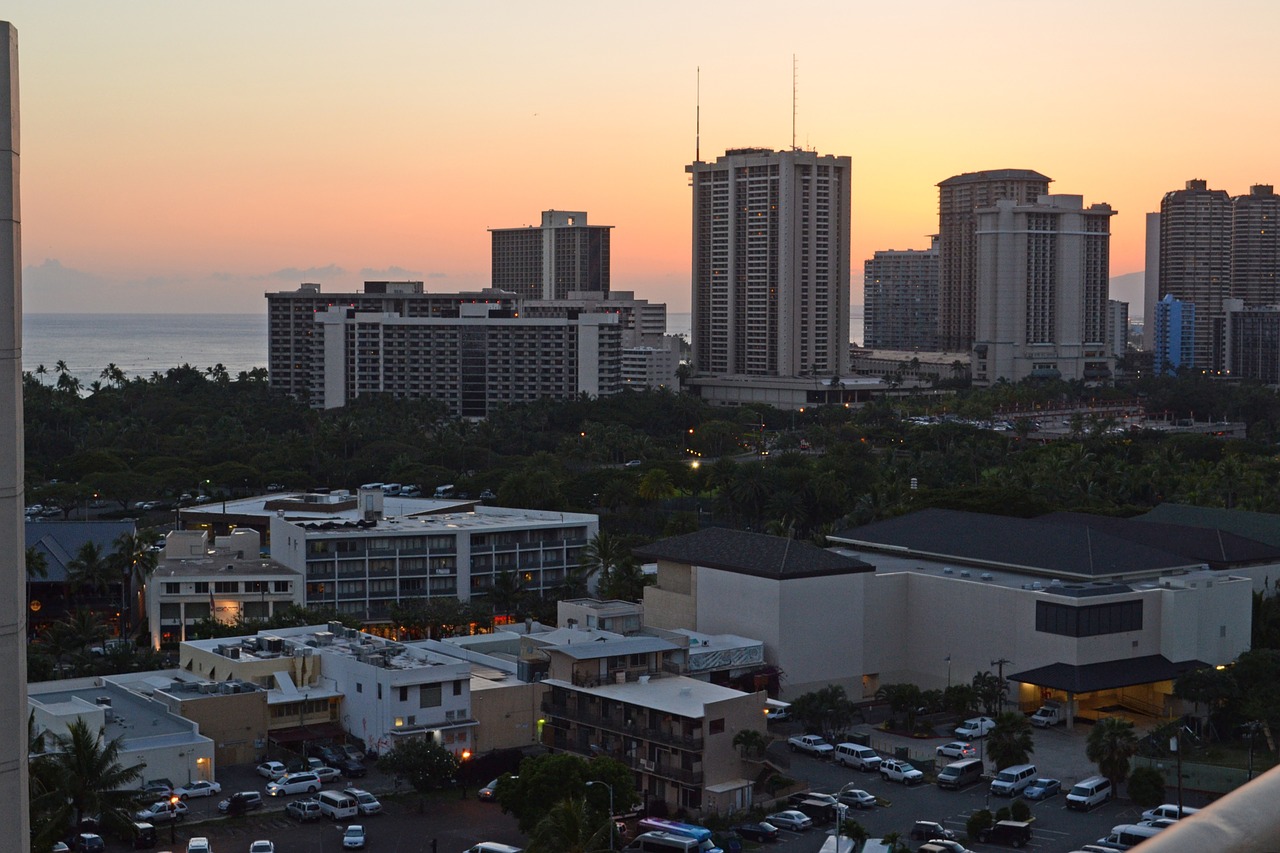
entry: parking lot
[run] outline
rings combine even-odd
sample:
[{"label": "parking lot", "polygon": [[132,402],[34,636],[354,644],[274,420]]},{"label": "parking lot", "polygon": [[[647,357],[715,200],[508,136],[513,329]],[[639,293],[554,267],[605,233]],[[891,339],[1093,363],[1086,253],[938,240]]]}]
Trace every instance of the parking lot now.
[{"label": "parking lot", "polygon": [[[975,851],[999,849],[996,845],[965,842],[965,827],[970,814],[985,808],[995,811],[1011,804],[1011,800],[989,794],[989,778],[958,791],[943,790],[928,782],[910,787],[882,780],[877,772],[863,772],[787,751],[785,736],[799,731],[793,723],[770,726],[770,733],[779,738],[770,746],[770,755],[790,764],[788,775],[811,786],[814,791],[835,792],[845,785],[866,790],[877,797],[882,804],[868,810],[849,809],[847,818],[858,821],[873,838],[897,831],[905,838],[916,820],[933,820],[956,833],[958,839]],[[1070,851],[1107,835],[1113,825],[1138,822],[1142,810],[1125,799],[1116,799],[1087,813],[1066,810],[1064,796],[1073,784],[1098,772],[1085,756],[1085,743],[1090,727],[1078,725],[1070,732],[1062,726],[1034,730],[1035,750],[1029,760],[1037,766],[1038,775],[1061,780],[1063,792],[1042,802],[1029,802],[1033,823],[1032,839],[1025,849],[1046,853]],[[940,736],[929,740],[888,735],[865,725],[853,728],[867,735],[881,754],[894,755],[897,748],[906,748],[912,758],[934,757],[934,748],[955,738]],[[820,827],[805,833],[782,832],[784,838],[775,849],[789,853],[813,853],[821,848],[832,827]],[[1183,796],[1186,805],[1205,805],[1207,798],[1190,794]]]}]

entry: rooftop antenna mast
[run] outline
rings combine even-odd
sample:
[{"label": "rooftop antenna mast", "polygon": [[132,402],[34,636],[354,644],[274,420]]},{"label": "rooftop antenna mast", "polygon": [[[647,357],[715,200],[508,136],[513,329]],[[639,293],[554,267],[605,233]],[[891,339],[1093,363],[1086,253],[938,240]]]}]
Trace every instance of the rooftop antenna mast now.
[{"label": "rooftop antenna mast", "polygon": [[695,162],[701,162],[700,159],[700,65],[696,70],[695,114]]},{"label": "rooftop antenna mast", "polygon": [[792,134],[791,147],[793,151],[796,150],[796,126],[797,104],[798,70],[796,55],[794,53],[792,58],[793,66],[793,82],[792,105]]}]

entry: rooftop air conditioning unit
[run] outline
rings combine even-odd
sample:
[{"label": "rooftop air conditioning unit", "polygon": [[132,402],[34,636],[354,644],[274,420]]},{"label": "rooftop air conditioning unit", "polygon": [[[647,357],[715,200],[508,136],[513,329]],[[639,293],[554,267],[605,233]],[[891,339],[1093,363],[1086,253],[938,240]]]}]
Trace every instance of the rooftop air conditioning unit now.
[{"label": "rooftop air conditioning unit", "polygon": [[990,573],[981,573],[981,579],[985,581],[989,581],[993,579],[993,575]]},{"label": "rooftop air conditioning unit", "polygon": [[962,570],[960,574],[962,578],[967,578],[971,576],[971,574],[969,570]]}]

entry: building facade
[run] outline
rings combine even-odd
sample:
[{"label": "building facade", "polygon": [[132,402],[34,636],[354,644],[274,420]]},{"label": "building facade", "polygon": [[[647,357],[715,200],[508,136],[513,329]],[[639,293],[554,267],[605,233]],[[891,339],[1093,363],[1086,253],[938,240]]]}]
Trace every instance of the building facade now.
[{"label": "building facade", "polygon": [[472,510],[393,517],[372,517],[338,522],[294,519],[283,511],[271,519],[271,558],[305,577],[305,604],[309,607],[330,606],[372,624],[391,625],[391,606],[404,600],[446,597],[469,601],[488,594],[498,576],[516,572],[524,590],[536,595],[559,587],[579,564],[580,551],[599,530],[596,515],[474,506]]},{"label": "building facade", "polygon": [[470,293],[425,293],[422,281],[366,281],[362,292],[323,293],[319,283],[302,283],[297,290],[268,293],[268,369],[271,388],[304,400],[310,400],[313,381],[313,362],[320,354],[316,354],[316,314],[334,307],[348,308],[363,313],[396,314],[409,318],[457,318],[462,304],[485,304],[513,312],[517,310],[519,300],[514,293],[487,290]]},{"label": "building facade", "polygon": [[1224,322],[1226,369],[1232,377],[1258,381],[1271,386],[1280,386],[1280,305],[1247,307],[1242,299],[1226,299],[1224,303]]},{"label": "building facade", "polygon": [[1253,185],[1247,194],[1232,199],[1231,274],[1230,297],[1243,302],[1245,307],[1251,308],[1269,305],[1280,305],[1280,282],[1276,279],[1280,268],[1280,196],[1275,193],[1272,185]]},{"label": "building facade", "polygon": [[571,399],[583,394],[596,397],[615,395],[621,384],[621,329],[618,315],[585,313],[563,318],[527,319],[497,304],[462,304],[456,317],[410,317],[400,313],[365,313],[351,308],[331,307],[314,315],[309,396],[313,408],[335,408],[361,396],[387,394],[398,397],[429,398],[444,403],[452,416],[484,419],[496,406],[529,402],[544,398]]},{"label": "building facade", "polygon": [[864,347],[875,349],[936,351],[938,345],[939,255],[936,236],[928,250],[887,250],[875,252],[874,257],[864,262]]},{"label": "building facade", "polygon": [[804,150],[732,149],[712,163],[697,162],[685,167],[692,177],[693,205],[692,345],[694,370],[699,374],[753,378],[784,377],[831,377],[848,372],[850,235],[850,158]]},{"label": "building facade", "polygon": [[574,291],[607,294],[610,289],[610,235],[612,226],[588,225],[587,212],[547,210],[541,213],[541,225],[517,228],[490,229],[492,257],[491,283],[493,287],[512,292],[525,299],[534,300],[564,299]]},{"label": "building facade", "polygon": [[974,316],[976,322],[972,358],[974,385],[987,386],[1001,380],[1016,382],[1026,378],[1061,378],[1099,383],[1111,379],[1115,359],[1108,342],[1109,249],[1111,206],[1097,203],[1085,208],[1079,195],[1045,195],[1031,203],[1003,199],[977,212],[977,286]]},{"label": "building facade", "polygon": [[1232,202],[1226,191],[1209,189],[1205,180],[1188,180],[1184,189],[1166,193],[1161,202],[1159,250],[1159,299],[1169,295],[1183,303],[1193,303],[1195,307],[1191,320],[1194,329],[1186,367],[1196,371],[1215,370],[1219,367],[1214,355],[1213,321],[1222,313],[1222,300],[1230,295],[1232,222]]},{"label": "building facade", "polygon": [[1178,300],[1171,294],[1167,294],[1155,304],[1154,316],[1150,320],[1153,339],[1153,372],[1158,375],[1166,374],[1171,375],[1183,369],[1189,370],[1193,368],[1197,325],[1194,320],[1198,309],[1195,303]]},{"label": "building facade", "polygon": [[1108,301],[1107,330],[1108,350],[1117,360],[1126,354],[1129,337],[1129,303],[1113,299]]},{"label": "building facade", "polygon": [[938,348],[945,351],[971,351],[976,331],[978,247],[976,210],[993,206],[998,200],[1009,199],[1021,204],[1034,203],[1040,196],[1048,193],[1051,179],[1032,170],[1002,169],[956,175],[939,183],[939,223],[938,240],[939,262]]}]

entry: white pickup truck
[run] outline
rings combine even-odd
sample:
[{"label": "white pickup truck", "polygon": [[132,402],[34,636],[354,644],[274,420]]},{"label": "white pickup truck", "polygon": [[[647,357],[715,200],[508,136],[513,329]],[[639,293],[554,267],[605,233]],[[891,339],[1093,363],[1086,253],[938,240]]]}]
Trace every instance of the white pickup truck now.
[{"label": "white pickup truck", "polygon": [[805,734],[788,738],[788,745],[792,752],[804,752],[819,758],[826,758],[832,755],[834,747],[819,735]]}]

